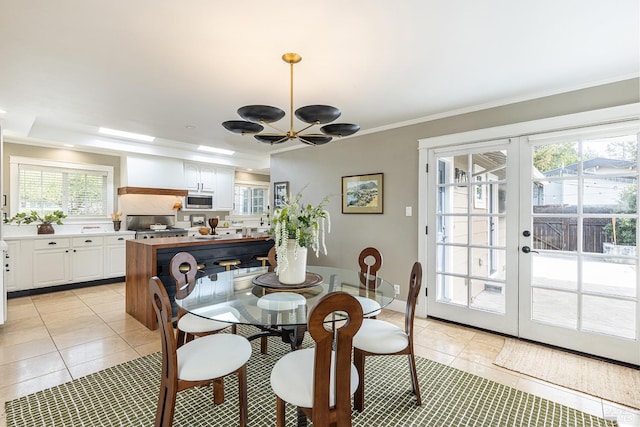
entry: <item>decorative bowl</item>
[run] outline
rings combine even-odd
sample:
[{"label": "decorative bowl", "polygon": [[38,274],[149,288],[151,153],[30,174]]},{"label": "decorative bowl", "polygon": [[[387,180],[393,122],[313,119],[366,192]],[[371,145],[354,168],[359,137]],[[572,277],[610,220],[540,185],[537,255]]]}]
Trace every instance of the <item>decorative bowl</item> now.
[{"label": "decorative bowl", "polygon": [[205,227],[201,228],[198,229],[200,230],[198,230],[201,235],[206,235],[210,234],[210,230],[212,229]]}]

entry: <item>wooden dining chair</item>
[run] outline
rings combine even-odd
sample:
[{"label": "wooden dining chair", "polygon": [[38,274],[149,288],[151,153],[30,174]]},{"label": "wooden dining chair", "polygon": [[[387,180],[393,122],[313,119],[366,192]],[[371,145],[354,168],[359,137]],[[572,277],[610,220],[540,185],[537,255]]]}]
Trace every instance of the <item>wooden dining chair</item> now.
[{"label": "wooden dining chair", "polygon": [[[310,334],[315,343],[315,348],[302,349],[287,354],[277,361],[272,370],[270,378],[271,387],[276,395],[276,426],[281,427],[285,426],[285,402],[295,405],[303,411],[316,427],[335,426],[351,426],[351,398],[358,385],[358,374],[351,358],[353,337],[363,322],[361,305],[352,295],[340,291],[325,295],[310,312],[307,325]],[[333,329],[325,324],[325,320],[337,310],[348,317]]]},{"label": "wooden dining chair", "polygon": [[161,335],[162,359],[161,382],[155,421],[155,427],[168,427],[172,425],[175,411],[176,396],[178,392],[192,387],[213,385],[213,404],[224,403],[223,377],[237,373],[239,393],[239,426],[246,426],[248,422],[247,389],[247,379],[246,364],[252,353],[251,345],[247,339],[238,335],[224,333],[206,336],[187,343],[178,348],[173,328],[171,305],[164,285],[158,277],[154,276],[149,281],[149,292]]},{"label": "wooden dining chair", "polygon": [[378,272],[382,266],[383,260],[382,255],[379,250],[373,247],[367,247],[360,252],[358,262],[360,269],[360,280],[361,286],[360,291],[360,295],[356,297],[362,305],[365,318],[375,318],[381,311],[381,307],[379,303],[373,299],[369,298],[368,295],[371,292],[375,293],[378,281]]},{"label": "wooden dining chair", "polygon": [[[178,307],[177,328],[177,343],[178,347],[198,336],[199,337],[216,333],[230,326],[232,327],[232,332],[236,334],[236,325],[234,324],[208,319],[189,313],[180,307]],[[170,273],[176,284],[176,292],[175,297],[177,301],[186,298],[194,289],[196,285],[196,276],[198,271],[196,259],[189,252],[179,252],[170,260]],[[183,268],[187,265],[188,269]]]},{"label": "wooden dining chair", "polygon": [[359,412],[364,409],[365,373],[365,357],[370,356],[397,355],[408,355],[412,389],[417,401],[417,406],[421,405],[421,397],[415,361],[413,336],[415,311],[417,300],[421,286],[422,278],[422,267],[419,262],[415,262],[411,271],[405,317],[405,326],[404,330],[386,321],[375,319],[365,319],[360,329],[353,340],[354,352],[354,363],[359,374],[360,382],[354,396],[354,406]]}]

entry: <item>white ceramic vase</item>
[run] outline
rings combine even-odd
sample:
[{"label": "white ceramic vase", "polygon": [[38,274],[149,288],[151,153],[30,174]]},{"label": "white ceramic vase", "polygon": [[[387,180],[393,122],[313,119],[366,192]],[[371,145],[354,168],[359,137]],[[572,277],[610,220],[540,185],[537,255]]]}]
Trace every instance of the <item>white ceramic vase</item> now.
[{"label": "white ceramic vase", "polygon": [[307,248],[299,247],[296,248],[297,243],[295,239],[290,239],[287,243],[287,260],[286,264],[278,263],[278,279],[281,284],[300,284],[304,282],[306,278]]}]

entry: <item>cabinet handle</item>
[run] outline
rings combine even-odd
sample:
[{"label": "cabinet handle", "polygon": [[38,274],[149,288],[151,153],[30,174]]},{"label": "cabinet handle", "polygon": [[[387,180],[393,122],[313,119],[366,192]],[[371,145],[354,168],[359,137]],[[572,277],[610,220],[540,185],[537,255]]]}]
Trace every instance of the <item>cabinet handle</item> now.
[{"label": "cabinet handle", "polygon": [[49,245],[56,245],[57,243],[58,242],[52,241],[47,244]]},{"label": "cabinet handle", "polygon": [[88,239],[84,241],[86,242],[84,243],[92,243],[92,240]]},{"label": "cabinet handle", "polygon": [[125,239],[122,237],[120,237],[116,240],[120,240],[120,241]]}]

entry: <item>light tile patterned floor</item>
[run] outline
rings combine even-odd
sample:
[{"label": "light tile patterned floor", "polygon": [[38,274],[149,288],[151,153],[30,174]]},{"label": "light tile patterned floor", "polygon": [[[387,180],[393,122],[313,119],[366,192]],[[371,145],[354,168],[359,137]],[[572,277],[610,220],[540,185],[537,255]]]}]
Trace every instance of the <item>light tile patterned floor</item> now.
[{"label": "light tile patterned floor", "polygon": [[[158,331],[150,331],[126,313],[124,303],[124,283],[113,284],[8,300],[8,322],[0,327],[0,427],[6,426],[5,401],[57,385],[123,362],[160,350]],[[599,416],[618,419],[622,426],[640,426],[640,411],[634,411],[619,405],[506,370],[491,364],[505,343],[503,336],[430,319],[416,319],[416,354],[422,356]],[[403,313],[385,311],[378,317],[403,326]]]}]

